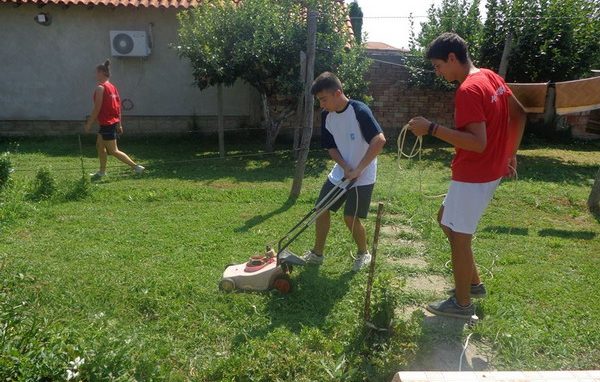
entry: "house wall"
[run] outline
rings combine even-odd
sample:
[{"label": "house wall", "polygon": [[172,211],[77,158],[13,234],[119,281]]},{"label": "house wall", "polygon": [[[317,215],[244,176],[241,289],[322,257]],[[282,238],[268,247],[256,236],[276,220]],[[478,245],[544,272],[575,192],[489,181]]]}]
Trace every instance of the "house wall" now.
[{"label": "house wall", "polygon": [[[18,7],[7,4],[0,4],[0,135],[27,135],[68,132],[89,114],[92,106],[92,94],[95,84],[94,74],[95,66],[110,56],[112,63],[112,80],[117,86],[123,99],[130,99],[134,105],[132,110],[123,112],[125,121],[129,121],[133,128],[128,131],[158,132],[187,130],[194,115],[199,122],[196,126],[209,128],[216,120],[216,89],[211,88],[201,92],[193,83],[191,66],[186,59],[181,59],[170,45],[176,43],[178,22],[175,9],[165,9],[97,6],[93,7],[47,5],[42,8],[25,4]],[[228,128],[256,123],[258,97],[250,86],[237,82],[233,87],[224,89],[224,111]],[[151,55],[146,58],[123,58],[111,57],[109,30],[148,30],[152,23],[153,47]],[[47,12],[53,21],[50,26],[41,26],[34,21],[34,16],[40,12]],[[158,123],[144,123],[151,120],[162,121]]]}]

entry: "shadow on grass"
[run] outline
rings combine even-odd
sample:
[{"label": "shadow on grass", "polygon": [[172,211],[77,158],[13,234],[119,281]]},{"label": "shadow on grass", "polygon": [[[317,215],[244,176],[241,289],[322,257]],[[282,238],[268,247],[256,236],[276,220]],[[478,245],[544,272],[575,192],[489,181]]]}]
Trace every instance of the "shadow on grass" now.
[{"label": "shadow on grass", "polygon": [[[592,231],[577,231],[554,229],[548,228],[550,229],[540,229],[537,234],[541,237],[556,237],[568,239],[593,240],[597,235],[597,233]],[[529,236],[529,228],[497,226],[489,226],[482,229],[482,232],[486,232],[496,234],[516,235],[525,236]]]},{"label": "shadow on grass", "polygon": [[486,232],[498,234],[516,235],[523,236],[529,236],[529,228],[516,227],[494,226],[488,226],[484,228],[483,227],[482,232]]},{"label": "shadow on grass", "polygon": [[[291,152],[291,143],[282,142],[277,145],[273,153],[265,152],[263,142],[251,137],[235,140],[230,144],[226,141],[226,158],[220,158],[215,138],[190,135],[174,135],[176,136],[136,137],[129,137],[119,140],[119,148],[146,167],[147,171],[144,176],[148,178],[179,179],[201,181],[211,181],[225,178],[246,182],[280,181],[293,178],[295,159]],[[17,154],[43,154],[48,156],[80,158],[79,147],[77,135],[70,136],[8,140],[0,142],[0,151],[14,147],[18,144]],[[325,151],[313,148],[309,156],[305,173],[305,177],[320,176],[327,164]],[[86,161],[96,157],[95,136],[82,135],[83,155]],[[109,172],[123,166],[113,158],[109,162]],[[77,170],[78,166],[73,166],[73,171]]]},{"label": "shadow on grass", "polygon": [[243,233],[248,231],[252,228],[256,226],[261,224],[267,220],[288,210],[296,203],[296,199],[289,197],[283,205],[276,209],[268,213],[261,215],[257,215],[247,220],[244,225],[234,229],[234,232],[239,233]]},{"label": "shadow on grass", "polygon": [[[540,156],[520,156],[519,159],[518,169],[519,179],[524,180],[563,183],[573,184],[578,186],[594,178],[599,166],[591,164],[581,164],[568,162],[555,158]],[[435,162],[439,162],[449,166],[454,155],[450,150],[427,150],[422,154],[422,159]],[[546,148],[554,148],[555,146],[550,145]]]},{"label": "shadow on grass", "polygon": [[[270,323],[252,332],[238,335],[233,341],[232,347],[247,341],[248,338],[263,338],[278,327],[283,327],[296,334],[300,332],[303,327],[310,327],[323,328],[326,323],[326,318],[336,303],[343,298],[348,291],[348,285],[355,273],[350,271],[341,274],[338,278],[320,274],[318,266],[307,266],[294,281],[294,291],[288,295],[282,295],[273,291],[267,305],[267,312],[270,318]],[[300,267],[296,267],[293,272],[298,272]]]},{"label": "shadow on grass", "polygon": [[[423,316],[421,336],[418,341],[418,350],[414,360],[409,366],[409,370],[452,371],[458,371],[460,359],[463,349],[463,341],[465,326],[465,320],[436,316]],[[463,358],[462,363],[462,371],[476,371],[489,370],[490,366],[487,360],[480,354],[468,354],[471,357]]]},{"label": "shadow on grass", "polygon": [[[208,157],[204,159],[184,161],[177,163],[167,161],[147,161],[143,163],[148,170],[147,177],[165,179],[180,179],[196,181],[212,181],[227,178],[237,181],[246,182],[280,181],[293,178],[295,158],[289,152],[275,153],[255,156],[244,158],[230,157],[222,158]],[[304,177],[313,177],[320,176],[327,164],[322,155],[318,155],[308,159]]]},{"label": "shadow on grass", "polygon": [[567,239],[571,239],[592,240],[597,236],[597,232],[587,231],[575,231],[552,229],[541,229],[538,233],[540,237],[545,237],[550,236],[563,238]]}]

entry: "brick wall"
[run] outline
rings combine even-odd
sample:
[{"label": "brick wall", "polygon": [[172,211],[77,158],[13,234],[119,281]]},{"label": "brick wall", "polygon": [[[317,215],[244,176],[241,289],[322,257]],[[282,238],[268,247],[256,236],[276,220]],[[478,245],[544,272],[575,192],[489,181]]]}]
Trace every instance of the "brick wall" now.
[{"label": "brick wall", "polygon": [[567,122],[571,128],[571,133],[574,138],[578,139],[589,140],[593,140],[600,139],[600,135],[599,135],[588,130],[588,126],[590,123],[590,117],[591,113],[589,111],[583,112],[570,114],[565,116]]},{"label": "brick wall", "polygon": [[454,126],[453,119],[454,107],[453,92],[449,92],[426,89],[411,88],[408,83],[408,71],[402,67],[374,61],[367,76],[370,83],[370,90],[373,100],[371,107],[375,116],[389,136],[396,136],[401,128],[413,117],[420,115],[448,127]]}]

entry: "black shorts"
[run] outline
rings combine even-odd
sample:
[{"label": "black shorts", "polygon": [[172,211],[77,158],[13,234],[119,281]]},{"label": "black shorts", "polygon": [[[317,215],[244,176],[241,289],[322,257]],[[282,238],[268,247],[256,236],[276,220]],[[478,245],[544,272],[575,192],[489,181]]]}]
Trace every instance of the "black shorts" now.
[{"label": "black shorts", "polygon": [[102,139],[107,141],[112,140],[116,140],[117,138],[117,129],[118,123],[114,123],[116,124],[108,125],[100,125],[100,128],[98,132],[102,137]]},{"label": "black shorts", "polygon": [[[370,206],[374,184],[357,186],[350,189],[337,201],[328,210],[335,212],[345,203],[344,212],[344,216],[356,216],[363,219],[367,217]],[[335,186],[328,178],[327,181],[323,184],[317,203],[329,193]]]}]

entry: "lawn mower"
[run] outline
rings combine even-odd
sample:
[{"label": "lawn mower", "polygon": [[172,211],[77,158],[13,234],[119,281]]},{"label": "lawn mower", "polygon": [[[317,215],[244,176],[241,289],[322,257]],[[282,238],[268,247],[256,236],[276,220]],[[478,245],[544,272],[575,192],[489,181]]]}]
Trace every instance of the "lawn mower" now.
[{"label": "lawn mower", "polygon": [[275,289],[282,293],[290,293],[292,286],[289,275],[295,265],[302,266],[306,262],[292,253],[288,248],[296,239],[303,232],[348,191],[355,181],[343,180],[337,185],[323,198],[289,231],[278,241],[277,252],[269,246],[264,254],[252,256],[246,263],[227,265],[218,286],[222,291],[231,292],[235,290],[262,291]]}]

